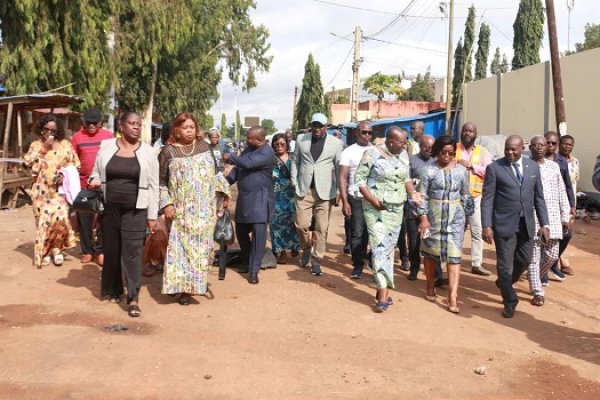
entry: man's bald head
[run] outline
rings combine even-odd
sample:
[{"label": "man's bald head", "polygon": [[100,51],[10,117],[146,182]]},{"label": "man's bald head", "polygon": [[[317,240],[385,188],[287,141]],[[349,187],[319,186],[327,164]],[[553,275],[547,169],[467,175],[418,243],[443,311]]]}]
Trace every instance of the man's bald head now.
[{"label": "man's bald head", "polygon": [[520,136],[516,135],[511,135],[506,139],[505,144],[504,152],[506,160],[511,163],[518,161],[521,157],[522,153],[524,149],[524,144],[523,140]]},{"label": "man's bald head", "polygon": [[255,149],[262,146],[266,143],[266,133],[263,127],[259,126],[251,127],[247,133],[246,141],[249,148]]},{"label": "man's bald head", "polygon": [[404,150],[407,143],[408,136],[408,132],[405,128],[393,127],[387,131],[385,144],[388,150],[393,154],[400,154]]},{"label": "man's bald head", "polygon": [[424,132],[425,126],[424,122],[421,120],[416,120],[411,123],[410,130],[411,135],[414,140],[418,142],[421,138],[422,137]]}]

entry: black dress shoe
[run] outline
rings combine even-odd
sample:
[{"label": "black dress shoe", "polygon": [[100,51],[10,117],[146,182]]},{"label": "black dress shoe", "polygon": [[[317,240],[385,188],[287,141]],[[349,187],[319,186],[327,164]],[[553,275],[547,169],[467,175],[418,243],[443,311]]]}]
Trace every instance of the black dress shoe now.
[{"label": "black dress shoe", "polygon": [[258,284],[259,282],[258,274],[256,273],[250,273],[248,278],[248,282],[252,284]]},{"label": "black dress shoe", "polygon": [[502,315],[504,318],[511,318],[514,316],[515,308],[516,307],[513,307],[505,305],[503,310]]},{"label": "black dress shoe", "polygon": [[244,274],[249,272],[249,266],[243,266],[241,267],[240,267],[238,271],[240,274]]},{"label": "black dress shoe", "polygon": [[449,284],[449,279],[439,277],[435,282],[435,287],[442,287],[445,285]]}]

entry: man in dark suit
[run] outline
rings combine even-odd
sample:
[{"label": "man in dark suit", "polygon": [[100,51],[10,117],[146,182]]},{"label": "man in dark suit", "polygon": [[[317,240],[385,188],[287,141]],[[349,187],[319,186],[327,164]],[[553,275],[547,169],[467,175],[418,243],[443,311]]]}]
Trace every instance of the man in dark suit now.
[{"label": "man in dark suit", "polygon": [[[239,272],[244,273],[250,272],[248,280],[251,284],[259,283],[258,274],[265,250],[267,237],[267,227],[272,220],[275,199],[272,175],[275,162],[275,154],[271,146],[266,145],[266,136],[265,131],[260,125],[250,129],[247,134],[247,147],[240,155],[232,154],[227,162],[235,166],[227,177],[229,184],[237,182],[239,191],[235,216],[237,238],[243,255],[248,264],[241,268]],[[252,239],[249,238],[252,232]]]},{"label": "man in dark suit", "polygon": [[513,318],[515,308],[519,301],[513,287],[529,264],[532,258],[535,229],[534,209],[541,226],[537,234],[549,239],[549,221],[546,209],[539,166],[536,162],[521,157],[524,145],[521,137],[514,135],[506,139],[504,152],[505,156],[487,167],[484,183],[481,208],[483,229],[482,234],[484,240],[491,245],[495,241],[497,261],[497,276],[496,285],[500,290],[503,298],[504,308],[502,315],[506,318]]}]

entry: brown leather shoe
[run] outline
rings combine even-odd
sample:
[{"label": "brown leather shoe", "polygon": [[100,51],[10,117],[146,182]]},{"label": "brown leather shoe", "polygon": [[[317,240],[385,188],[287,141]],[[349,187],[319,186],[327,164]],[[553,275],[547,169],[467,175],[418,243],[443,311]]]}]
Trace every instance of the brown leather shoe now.
[{"label": "brown leather shoe", "polygon": [[91,262],[93,258],[92,255],[88,254],[85,254],[81,259],[81,263],[89,263]]},{"label": "brown leather shoe", "polygon": [[96,256],[97,263],[99,266],[103,266],[104,260],[104,255],[102,254]]},{"label": "brown leather shoe", "polygon": [[562,266],[561,271],[562,272],[565,274],[570,275],[574,275],[574,273],[573,269],[569,266]]}]

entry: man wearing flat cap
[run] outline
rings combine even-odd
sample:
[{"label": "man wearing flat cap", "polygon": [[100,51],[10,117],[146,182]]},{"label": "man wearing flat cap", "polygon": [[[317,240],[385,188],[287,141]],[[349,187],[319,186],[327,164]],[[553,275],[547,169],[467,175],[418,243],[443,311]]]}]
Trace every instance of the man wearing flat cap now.
[{"label": "man wearing flat cap", "polygon": [[[321,261],[325,254],[330,210],[332,203],[336,202],[338,166],[341,155],[342,145],[340,140],[327,134],[327,118],[324,114],[316,113],[311,117],[311,132],[298,137],[296,147],[296,157],[291,166],[291,183],[295,187],[296,201],[296,219],[295,223],[303,250],[302,264],[305,268],[312,262],[311,272],[313,276],[321,276]],[[315,219],[314,230],[316,238],[314,246],[312,244],[311,220],[314,214]]]},{"label": "man wearing flat cap", "polygon": [[[110,131],[102,128],[102,114],[99,109],[91,108],[83,113],[82,129],[75,133],[72,138],[72,145],[80,160],[81,165],[80,172],[80,181],[82,189],[87,188],[89,177],[94,167],[98,151],[103,140],[115,138]],[[77,213],[77,217],[80,235],[80,242],[83,255],[81,259],[81,263],[90,263],[95,256],[99,265],[102,266],[104,259],[100,220],[98,222],[96,235],[98,240],[94,244],[93,224],[94,214],[84,213]]]}]

